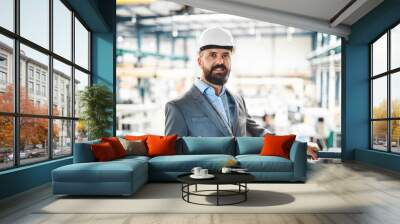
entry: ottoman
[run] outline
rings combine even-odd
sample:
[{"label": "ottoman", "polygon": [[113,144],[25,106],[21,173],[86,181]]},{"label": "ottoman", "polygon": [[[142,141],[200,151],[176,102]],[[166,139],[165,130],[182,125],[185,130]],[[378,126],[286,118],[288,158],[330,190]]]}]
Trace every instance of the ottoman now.
[{"label": "ottoman", "polygon": [[137,191],[141,186],[147,182],[148,178],[148,165],[146,159],[128,158],[113,161],[103,162],[75,163],[58,168],[52,171],[53,187],[53,193],[56,194],[81,195],[131,195]]}]

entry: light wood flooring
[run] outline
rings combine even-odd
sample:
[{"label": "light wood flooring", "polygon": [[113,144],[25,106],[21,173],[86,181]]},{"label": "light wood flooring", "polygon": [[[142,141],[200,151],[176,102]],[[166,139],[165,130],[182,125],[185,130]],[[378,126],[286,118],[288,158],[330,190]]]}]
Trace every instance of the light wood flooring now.
[{"label": "light wood flooring", "polygon": [[400,174],[387,171],[362,164],[350,162],[343,163],[338,160],[325,159],[309,164],[308,183],[317,183],[350,203],[353,201],[362,202],[367,205],[362,209],[361,213],[351,214],[239,214],[38,214],[33,212],[39,207],[54,200],[54,196],[52,196],[50,186],[46,185],[4,200],[0,202],[0,223],[26,223],[30,224],[71,223],[79,223],[90,224],[94,223],[115,224],[181,224],[213,224],[226,223],[230,224],[287,223],[302,223],[306,224],[321,223],[359,223],[400,224]]}]

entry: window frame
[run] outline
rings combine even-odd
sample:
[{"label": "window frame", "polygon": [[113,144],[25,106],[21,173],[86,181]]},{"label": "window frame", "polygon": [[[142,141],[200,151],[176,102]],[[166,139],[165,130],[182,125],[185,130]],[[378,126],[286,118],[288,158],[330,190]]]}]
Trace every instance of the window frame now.
[{"label": "window frame", "polygon": [[[391,69],[391,30],[396,27],[400,25],[400,21],[397,21],[380,34],[368,44],[369,50],[369,72],[368,70],[369,78],[369,149],[375,151],[384,152],[394,154],[400,154],[400,152],[392,152],[392,121],[396,121],[400,120],[400,117],[393,117],[392,114],[391,83],[392,76],[399,72],[400,72],[400,67],[395,68]],[[374,80],[382,77],[386,77],[387,97],[387,103],[386,108],[387,112],[386,114],[386,118],[373,118],[373,82]],[[387,58],[386,71],[375,75],[373,73],[373,44],[386,34],[387,36],[387,53],[386,51]],[[376,121],[387,121],[387,126],[386,151],[381,150],[374,148],[373,139],[373,126],[372,124]]]},{"label": "window frame", "polygon": [[[48,0],[49,8],[49,45],[48,49],[27,39],[20,35],[20,0],[14,0],[13,3],[14,16],[13,20],[14,30],[12,31],[0,26],[0,35],[12,39],[13,43],[12,62],[11,69],[14,81],[14,87],[13,112],[4,112],[0,111],[0,115],[5,117],[10,116],[13,120],[13,158],[14,156],[13,166],[0,168],[0,172],[21,167],[45,162],[50,160],[63,158],[73,156],[75,139],[75,125],[79,118],[75,116],[75,108],[72,106],[70,116],[59,116],[53,115],[53,58],[71,67],[71,90],[72,94],[71,105],[75,104],[75,90],[74,86],[75,78],[75,69],[87,74],[89,78],[88,86],[92,86],[91,56],[92,42],[91,44],[92,31],[80,16],[72,8],[65,0],[59,0],[71,13],[70,24],[71,22],[71,58],[67,59],[53,51],[53,34],[54,30],[53,26],[54,22],[53,11],[53,0]],[[48,98],[48,111],[46,115],[20,113],[20,64],[20,45],[22,44],[48,56],[48,78],[45,89],[45,93]],[[28,118],[46,118],[48,123],[47,148],[48,153],[47,158],[36,162],[21,164],[20,153],[20,119],[25,117]],[[58,120],[65,120],[71,122],[71,153],[67,155],[57,156],[53,156],[53,123]],[[75,18],[81,23],[88,32],[88,70],[75,63]],[[33,84],[40,83],[42,89],[42,80],[41,78],[42,72],[40,72],[38,82],[36,82],[36,70],[33,66]],[[26,81],[31,81],[29,71],[30,65],[27,63]],[[42,96],[41,92],[38,96]],[[34,87],[34,92],[37,90]]]}]

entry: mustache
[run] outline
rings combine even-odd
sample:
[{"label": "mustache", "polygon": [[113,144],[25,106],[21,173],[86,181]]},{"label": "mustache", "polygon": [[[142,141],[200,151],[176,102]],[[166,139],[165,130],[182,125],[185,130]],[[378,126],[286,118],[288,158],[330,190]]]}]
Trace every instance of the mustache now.
[{"label": "mustache", "polygon": [[222,64],[218,64],[220,65],[216,65],[212,67],[211,71],[212,71],[219,68],[226,70],[227,70],[226,66]]}]

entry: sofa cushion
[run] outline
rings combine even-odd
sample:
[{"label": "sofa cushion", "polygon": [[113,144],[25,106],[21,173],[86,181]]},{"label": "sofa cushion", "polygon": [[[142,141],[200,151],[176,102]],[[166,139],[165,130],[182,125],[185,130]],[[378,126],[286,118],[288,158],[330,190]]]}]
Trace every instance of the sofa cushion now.
[{"label": "sofa cushion", "polygon": [[156,171],[171,172],[169,171],[180,172],[191,172],[192,167],[202,167],[208,169],[212,172],[218,171],[226,164],[229,159],[236,159],[230,155],[220,155],[210,154],[208,155],[183,155],[167,156],[163,156],[155,157],[149,160],[149,170],[153,172]]},{"label": "sofa cushion", "polygon": [[132,181],[133,173],[138,172],[142,172],[147,171],[146,166],[147,166],[146,162],[138,159],[131,159],[130,161],[124,160],[117,160],[105,162],[80,163],[72,164],[57,168],[52,172],[53,176],[53,181],[64,182],[128,182]]},{"label": "sofa cushion", "polygon": [[236,148],[236,155],[253,154],[258,154],[260,153],[264,143],[264,138],[262,137],[237,137],[236,139],[237,143]]},{"label": "sofa cushion", "polygon": [[180,142],[181,146],[181,154],[191,155],[208,154],[219,154],[234,155],[235,142],[233,137],[182,137]]},{"label": "sofa cushion", "polygon": [[291,160],[286,159],[282,157],[272,156],[249,155],[239,155],[235,157],[238,161],[241,168],[247,168],[249,172],[292,172],[293,170],[293,164]]},{"label": "sofa cushion", "polygon": [[115,160],[112,161],[115,162],[125,162],[129,163],[136,160],[146,162],[151,158],[146,156],[131,155],[130,156],[126,156],[126,157]]}]

